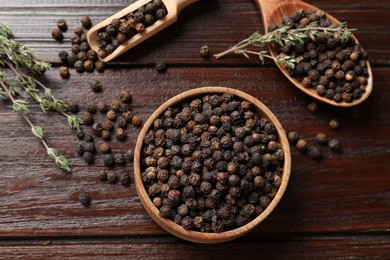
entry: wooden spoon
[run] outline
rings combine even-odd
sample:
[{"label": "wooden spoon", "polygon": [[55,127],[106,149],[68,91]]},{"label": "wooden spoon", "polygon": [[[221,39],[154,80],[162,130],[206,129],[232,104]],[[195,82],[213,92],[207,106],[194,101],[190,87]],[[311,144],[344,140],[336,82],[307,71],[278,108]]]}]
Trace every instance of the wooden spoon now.
[{"label": "wooden spoon", "polygon": [[[111,60],[137,45],[172,24],[176,21],[181,10],[188,5],[195,2],[200,0],[161,0],[165,6],[167,10],[167,15],[162,19],[158,20],[152,25],[146,28],[144,32],[138,33],[131,38],[125,43],[120,45],[115,51],[103,59],[100,60],[107,62]],[[99,29],[100,29],[110,24],[113,19],[119,19],[125,17],[125,16],[152,1],[150,0],[139,0],[96,25],[88,31],[87,35],[87,39],[91,49],[97,52],[99,51],[98,42],[98,37],[97,37]]]},{"label": "wooden spoon", "polygon": [[[256,0],[257,5],[262,14],[265,33],[267,33],[270,24],[280,24],[283,18],[291,16],[294,13],[300,10],[305,10],[322,11],[321,9],[299,0]],[[369,75],[366,90],[359,99],[355,99],[351,102],[342,102],[338,103],[325,97],[319,96],[314,88],[307,88],[302,85],[300,81],[290,76],[288,72],[283,65],[276,63],[276,64],[286,77],[299,89],[313,98],[330,105],[341,107],[349,107],[357,105],[366,100],[372,91],[373,87],[373,77],[370,64],[367,60],[367,68]],[[329,20],[331,24],[339,24],[340,22],[332,16],[326,13],[326,16]],[[270,54],[275,57],[278,54],[270,47]],[[359,42],[353,35],[353,40],[357,43]]]}]

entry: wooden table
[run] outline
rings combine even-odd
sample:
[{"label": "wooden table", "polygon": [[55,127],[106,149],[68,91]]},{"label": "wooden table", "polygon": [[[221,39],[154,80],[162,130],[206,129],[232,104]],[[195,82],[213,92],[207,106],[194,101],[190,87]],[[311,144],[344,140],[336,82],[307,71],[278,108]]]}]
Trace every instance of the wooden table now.
[{"label": "wooden table", "polygon": [[[314,142],[316,132],[323,132],[342,141],[342,152],[335,154],[324,148],[324,160],[315,161],[292,148],[292,170],[291,179],[286,193],[277,209],[253,231],[243,237],[227,243],[212,245],[204,245],[187,242],[170,235],[153,222],[141,205],[134,186],[126,187],[101,182],[97,174],[104,169],[100,159],[90,167],[75,153],[76,135],[66,126],[65,118],[51,112],[44,116],[35,105],[30,114],[32,121],[43,124],[49,144],[59,149],[71,162],[73,173],[68,175],[56,168],[39,142],[34,138],[20,115],[13,112],[9,101],[0,102],[0,259],[11,259],[215,259],[218,255],[225,258],[282,259],[298,259],[315,258],[342,259],[349,258],[390,259],[390,62],[389,33],[390,2],[386,0],[328,1],[312,0],[308,2],[330,13],[353,28],[358,28],[356,35],[369,54],[374,74],[374,90],[370,98],[359,107],[359,118],[351,117],[351,109],[338,109],[322,105],[318,114],[311,114],[306,107],[312,100],[293,87],[270,61],[261,67],[256,58],[248,60],[238,56],[230,56],[220,60],[202,59],[199,55],[199,48],[206,43],[214,54],[247,37],[256,30],[263,31],[261,17],[255,3],[249,0],[225,0],[203,1],[194,4],[183,11],[177,23],[111,63],[104,73],[77,73],[71,68],[71,76],[68,80],[61,79],[57,71],[60,64],[57,52],[70,49],[69,40],[59,43],[51,39],[51,32],[58,18],[64,18],[71,29],[78,23],[82,15],[89,14],[95,24],[128,5],[132,1],[93,0],[85,1],[63,0],[1,0],[0,21],[11,27],[15,39],[25,43],[37,53],[38,57],[53,64],[53,69],[46,72],[41,79],[61,98],[81,102],[112,101],[124,89],[130,90],[135,97],[131,108],[145,120],[158,106],[171,97],[186,90],[203,86],[217,85],[239,89],[257,97],[274,112],[287,131],[295,130],[310,142]],[[131,127],[127,143],[114,143],[114,150],[123,151],[134,146],[140,128]],[[94,78],[100,80],[105,88],[102,94],[93,93],[88,85]],[[85,209],[78,200],[79,192],[87,192],[92,198],[92,205]],[[156,73],[154,63],[161,60],[167,62],[169,69],[165,74]],[[133,169],[132,164],[114,169],[119,174],[129,174],[133,181]],[[342,126],[338,131],[331,130],[327,123],[333,118],[338,118]],[[69,38],[70,30],[64,35]]]}]

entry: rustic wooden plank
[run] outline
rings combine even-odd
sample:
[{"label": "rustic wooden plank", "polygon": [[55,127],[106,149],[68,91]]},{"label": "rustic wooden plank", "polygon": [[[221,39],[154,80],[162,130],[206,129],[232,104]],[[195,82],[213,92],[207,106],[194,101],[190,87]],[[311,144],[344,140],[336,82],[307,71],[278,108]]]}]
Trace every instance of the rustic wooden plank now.
[{"label": "rustic wooden plank", "polygon": [[[161,103],[180,92],[196,87],[214,85],[237,88],[257,97],[273,110],[287,131],[295,130],[312,143],[316,133],[320,131],[340,139],[343,147],[342,154],[333,154],[324,147],[325,159],[318,163],[292,149],[293,163],[291,182],[281,203],[272,215],[251,234],[264,235],[274,232],[292,234],[300,232],[389,232],[388,218],[390,214],[390,195],[388,175],[390,166],[387,161],[390,150],[390,109],[388,102],[390,95],[389,68],[374,68],[375,84],[373,95],[361,107],[360,119],[351,119],[348,111],[322,106],[317,116],[308,112],[306,107],[310,100],[289,84],[275,68],[223,68],[191,67],[186,68],[171,68],[164,74],[159,74],[152,68],[110,69],[103,74],[95,73],[76,74],[72,69],[71,79],[62,80],[55,70],[46,72],[43,79],[61,98],[79,101],[111,101],[124,89],[130,89],[134,96],[133,110],[145,120]],[[57,148],[69,158],[73,168],[73,175],[67,175],[57,169],[46,155],[42,146],[34,139],[20,116],[11,111],[10,102],[0,102],[0,109],[0,173],[0,234],[4,237],[24,236],[99,235],[118,235],[167,234],[150,219],[142,207],[133,185],[128,188],[100,182],[97,176],[99,171],[104,169],[99,158],[97,165],[87,166],[75,153],[76,138],[61,116],[53,113],[42,117],[38,107],[34,107],[31,114],[33,122],[42,123],[46,130],[49,144]],[[114,151],[123,151],[134,146],[139,129],[130,128],[128,142],[113,145]],[[91,207],[83,208],[78,201],[79,192],[88,192],[93,199]],[[93,93],[87,84],[94,79],[99,79],[104,84],[104,92],[99,94]],[[343,127],[338,131],[331,130],[327,125],[329,118],[338,117]],[[117,169],[119,174],[133,174],[132,165]]]},{"label": "rustic wooden plank", "polygon": [[[213,59],[205,60],[199,57],[199,47],[207,43],[213,53],[217,53],[242,40],[257,30],[263,31],[261,18],[253,0],[238,1],[231,0],[219,1],[202,1],[194,4],[182,12],[177,23],[116,60],[116,62],[121,62],[141,64],[152,64],[158,60],[164,60],[172,64],[202,64],[206,65],[215,64],[219,65],[227,63],[241,65],[247,63],[240,57],[232,57],[217,61]],[[0,12],[1,21],[11,26],[16,39],[28,44],[38,55],[42,59],[52,62],[60,62],[56,54],[61,50],[70,50],[70,45],[68,39],[63,43],[55,42],[51,37],[50,31],[55,27],[55,19],[62,18],[66,19],[71,29],[78,23],[81,16],[88,13],[95,24],[126,6],[133,1],[69,1],[49,0],[34,2],[23,0],[4,0]],[[351,28],[359,28],[356,34],[364,47],[369,52],[371,61],[375,65],[387,65],[390,58],[390,52],[386,45],[390,40],[387,30],[389,25],[388,14],[390,3],[385,0],[374,1],[366,0],[355,1],[352,5],[350,1],[325,2],[318,0],[307,1],[329,12],[341,21],[346,21]],[[249,64],[257,64],[257,59],[252,59]],[[71,30],[67,31],[66,37],[71,36]]]},{"label": "rustic wooden plank", "polygon": [[349,236],[314,236],[280,237],[268,236],[251,240],[239,239],[234,243],[229,243],[210,245],[203,245],[191,243],[183,243],[171,237],[141,237],[89,239],[64,239],[60,240],[47,238],[41,240],[0,242],[0,255],[6,259],[81,259],[155,259],[215,259],[216,252],[223,255],[224,259],[235,259],[239,258],[248,259],[326,259],[345,259],[345,257],[363,259],[388,259],[390,255],[390,236],[379,235],[377,236],[361,236],[357,237]]}]

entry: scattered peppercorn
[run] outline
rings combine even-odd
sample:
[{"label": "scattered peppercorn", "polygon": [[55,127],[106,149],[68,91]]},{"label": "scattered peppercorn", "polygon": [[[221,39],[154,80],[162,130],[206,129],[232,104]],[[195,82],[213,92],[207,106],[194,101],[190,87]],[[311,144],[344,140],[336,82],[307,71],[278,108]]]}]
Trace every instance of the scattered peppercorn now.
[{"label": "scattered peppercorn", "polygon": [[68,68],[64,66],[61,66],[59,69],[59,73],[62,78],[68,78],[70,77],[70,73]]},{"label": "scattered peppercorn", "polygon": [[140,116],[136,115],[135,114],[132,118],[132,125],[136,126],[140,126],[142,124],[142,120]]},{"label": "scattered peppercorn", "polygon": [[114,153],[114,158],[115,164],[120,165],[122,165],[126,163],[125,157],[123,153],[116,153],[115,155]]},{"label": "scattered peppercorn", "polygon": [[311,113],[315,114],[317,113],[319,108],[318,103],[314,102],[312,102],[308,105],[308,109]]},{"label": "scattered peppercorn", "polygon": [[326,144],[327,142],[327,136],[323,133],[319,133],[316,135],[316,139],[319,144]]},{"label": "scattered peppercorn", "polygon": [[111,148],[109,144],[105,142],[103,143],[99,146],[99,148],[100,152],[104,154],[106,154],[111,152]]},{"label": "scattered peppercorn", "polygon": [[80,117],[83,121],[83,124],[88,125],[92,125],[94,121],[93,116],[91,113],[87,112],[83,112]]},{"label": "scattered peppercorn", "polygon": [[52,34],[53,39],[57,40],[58,41],[62,41],[64,37],[63,36],[62,30],[60,28],[57,28],[53,29],[51,34]]},{"label": "scattered peppercorn", "polygon": [[107,181],[107,172],[103,170],[104,171],[101,171],[99,175],[99,179],[102,181]]},{"label": "scattered peppercorn", "polygon": [[338,139],[333,138],[329,140],[328,143],[329,148],[333,151],[340,151],[341,148],[340,143]]},{"label": "scattered peppercorn", "polygon": [[67,29],[67,25],[65,20],[63,19],[58,19],[56,23],[57,23],[57,27],[62,31],[65,32]]},{"label": "scattered peppercorn", "polygon": [[91,200],[89,196],[90,195],[88,195],[85,193],[80,193],[79,196],[79,200],[82,205],[86,207],[90,206],[91,202]]},{"label": "scattered peppercorn", "polygon": [[331,119],[329,122],[329,126],[333,129],[338,129],[340,126],[339,121],[336,119]]},{"label": "scattered peppercorn", "polygon": [[79,60],[78,60],[74,63],[74,67],[77,72],[80,73],[84,72],[84,65],[83,61]]},{"label": "scattered peppercorn", "polygon": [[59,59],[60,57],[61,62],[65,64],[68,63],[68,53],[65,51],[61,51],[58,53]]},{"label": "scattered peppercorn", "polygon": [[162,73],[164,73],[167,69],[167,64],[163,61],[157,61],[155,64],[155,68],[157,72]]},{"label": "scattered peppercorn", "polygon": [[103,61],[99,60],[95,62],[95,69],[99,72],[103,72],[105,68],[106,65]]},{"label": "scattered peppercorn", "polygon": [[81,36],[84,31],[83,27],[81,26],[76,26],[73,31],[74,33],[75,34],[79,36]]},{"label": "scattered peppercorn", "polygon": [[115,111],[114,110],[110,110],[106,113],[108,114],[106,115],[109,120],[114,121],[116,120],[117,115]]},{"label": "scattered peppercorn", "polygon": [[67,104],[67,111],[68,111],[75,114],[76,113],[78,113],[80,109],[78,104],[76,102],[72,101],[68,101]]},{"label": "scattered peppercorn", "polygon": [[122,91],[121,95],[120,93],[120,98],[123,103],[130,103],[132,100],[132,96],[130,92],[126,90],[127,91]]},{"label": "scattered peppercorn", "polygon": [[113,167],[115,164],[114,156],[110,153],[106,154],[104,154],[103,157],[103,162],[105,166],[109,167]]},{"label": "scattered peppercorn", "polygon": [[92,103],[88,103],[90,104],[87,104],[86,109],[89,113],[93,114],[96,113],[96,104]]},{"label": "scattered peppercorn", "polygon": [[210,57],[209,56],[209,47],[206,45],[205,45],[201,47],[200,50],[200,56],[204,58]]},{"label": "scattered peppercorn", "polygon": [[98,103],[97,108],[100,113],[107,113],[108,109],[108,108],[107,104],[103,103]]},{"label": "scattered peppercorn", "polygon": [[289,132],[287,137],[288,137],[289,142],[293,144],[295,144],[299,139],[298,133],[294,131],[290,132]]},{"label": "scattered peppercorn", "polygon": [[83,157],[86,163],[87,162],[88,164],[92,164],[94,161],[94,157],[93,153],[87,151],[83,153]]},{"label": "scattered peppercorn", "polygon": [[296,144],[296,148],[299,150],[297,151],[304,152],[307,150],[307,145],[308,147],[307,141],[303,139],[299,139]]},{"label": "scattered peppercorn", "polygon": [[115,184],[117,181],[117,176],[115,172],[113,171],[109,171],[107,174],[107,179],[108,183],[113,184]]},{"label": "scattered peppercorn", "polygon": [[89,17],[90,16],[82,16],[81,21],[82,26],[87,29],[89,29],[92,25],[92,23]]},{"label": "scattered peppercorn", "polygon": [[90,83],[90,85],[91,89],[95,92],[102,92],[102,89],[103,91],[102,85],[100,81],[97,80]]},{"label": "scattered peppercorn", "polygon": [[127,136],[126,131],[122,128],[117,128],[115,134],[116,138],[120,141],[124,141],[125,140]]},{"label": "scattered peppercorn", "polygon": [[121,180],[121,185],[125,186],[126,187],[130,186],[131,180],[130,181],[130,176],[127,174],[126,174],[122,176],[120,182]]},{"label": "scattered peppercorn", "polygon": [[312,159],[317,160],[321,159],[322,158],[322,154],[320,148],[318,146],[312,145],[308,147],[308,154]]}]

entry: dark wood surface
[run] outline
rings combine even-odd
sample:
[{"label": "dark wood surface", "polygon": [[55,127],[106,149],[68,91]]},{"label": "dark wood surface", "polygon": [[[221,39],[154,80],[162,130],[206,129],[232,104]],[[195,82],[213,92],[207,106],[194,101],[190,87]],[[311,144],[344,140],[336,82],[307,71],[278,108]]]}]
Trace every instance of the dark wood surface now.
[{"label": "dark wood surface", "polygon": [[[313,0],[308,2],[329,12],[341,21],[347,21],[350,28],[358,28],[356,35],[370,56],[374,77],[374,90],[370,98],[358,107],[361,115],[357,118],[351,117],[351,109],[338,109],[322,105],[318,114],[314,115],[306,110],[310,99],[294,88],[270,61],[261,67],[256,59],[247,60],[241,57],[232,56],[219,60],[199,58],[199,47],[207,43],[213,53],[217,53],[250,35],[256,30],[263,31],[261,17],[255,3],[249,0],[212,0],[195,3],[182,12],[177,23],[112,62],[104,73],[87,73],[79,74],[72,70],[70,80],[60,79],[57,69],[60,64],[57,54],[60,50],[69,50],[70,42],[57,43],[53,40],[50,33],[58,18],[65,18],[70,28],[75,26],[82,15],[89,14],[95,24],[128,5],[132,1],[90,0],[86,1],[60,0],[31,1],[27,0],[1,0],[0,21],[10,26],[15,38],[31,47],[41,59],[51,62],[54,67],[40,78],[63,99],[81,101],[111,101],[124,89],[131,90],[134,96],[133,111],[141,116],[144,121],[163,102],[175,95],[192,88],[215,85],[236,88],[255,96],[273,111],[287,131],[294,130],[312,143],[316,133],[323,132],[342,141],[342,152],[334,154],[323,147],[325,158],[318,162],[292,149],[292,173],[287,191],[280,204],[272,214],[253,231],[241,238],[227,243],[214,245],[199,245],[183,241],[165,232],[149,217],[138,199],[134,185],[127,187],[102,183],[97,175],[103,168],[100,157],[95,165],[89,166],[75,153],[76,136],[67,126],[64,118],[54,112],[43,116],[36,105],[32,110],[31,119],[45,127],[49,144],[60,150],[71,162],[73,173],[68,176],[55,167],[40,143],[35,140],[21,116],[13,112],[10,102],[0,102],[0,259],[135,259],[214,259],[218,253],[227,258],[255,258],[304,259],[317,258],[340,259],[353,258],[390,259],[390,50],[389,46],[390,4],[388,0],[328,1]],[[114,144],[114,151],[124,151],[134,146],[140,129],[131,127],[127,142]],[[93,93],[87,84],[97,78],[103,83],[104,91],[100,94]],[[81,191],[91,195],[92,205],[85,209],[77,200]],[[161,75],[154,70],[154,63],[159,60],[167,61],[170,69]],[[338,118],[342,128],[334,132],[327,124],[331,118]],[[132,164],[114,169],[120,174],[128,173],[133,180]]]}]

